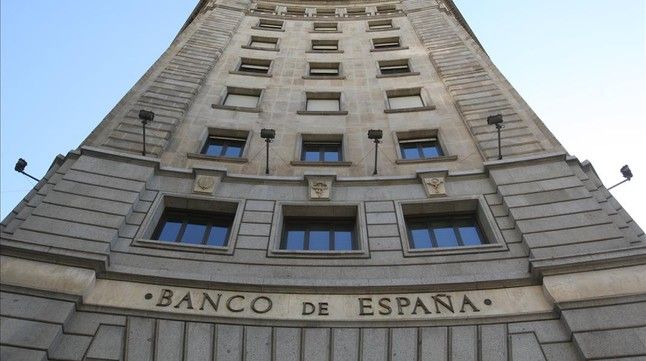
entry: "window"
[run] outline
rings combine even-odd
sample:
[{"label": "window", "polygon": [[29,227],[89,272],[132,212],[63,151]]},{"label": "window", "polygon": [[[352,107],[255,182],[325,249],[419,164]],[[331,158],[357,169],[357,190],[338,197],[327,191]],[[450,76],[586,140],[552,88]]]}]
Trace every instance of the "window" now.
[{"label": "window", "polygon": [[389,4],[391,5],[383,5],[377,6],[377,13],[379,14],[383,14],[392,13],[396,12],[396,6],[393,4]]},{"label": "window", "polygon": [[475,215],[465,215],[461,216],[447,215],[432,215],[421,217],[410,217],[406,218],[406,224],[408,231],[408,235],[411,249],[421,249],[472,246],[482,245],[488,243],[479,226]]},{"label": "window", "polygon": [[420,93],[416,95],[389,96],[388,101],[390,109],[400,109],[417,108],[424,107],[424,103]]},{"label": "window", "polygon": [[352,8],[347,8],[347,12],[348,16],[357,16],[364,15],[366,14],[366,10],[365,7],[354,7]]},{"label": "window", "polygon": [[386,93],[387,97],[388,109],[385,110],[386,113],[394,113],[420,111],[433,110],[435,107],[426,103],[424,98],[422,95],[422,88],[411,88],[409,89],[404,89],[388,90]]},{"label": "window", "polygon": [[166,209],[163,214],[152,238],[156,240],[167,242],[189,244],[223,247],[227,246],[234,218],[230,215],[217,213],[203,212],[196,212],[177,209]]},{"label": "window", "polygon": [[266,19],[260,19],[257,27],[262,29],[275,30],[282,30],[284,22],[283,21]]},{"label": "window", "polygon": [[402,74],[411,73],[411,69],[410,68],[408,59],[402,59],[398,60],[393,60],[379,61],[379,68],[382,75]]},{"label": "window", "polygon": [[336,9],[334,8],[317,8],[316,11],[316,15],[319,16],[335,16],[336,12]]},{"label": "window", "polygon": [[298,111],[299,114],[334,115],[343,115],[347,114],[347,111],[341,111],[341,92],[306,92],[306,102],[304,111]]},{"label": "window", "polygon": [[287,7],[286,12],[288,15],[297,16],[304,16],[305,14],[305,8],[297,7]]},{"label": "window", "polygon": [[338,25],[337,23],[327,22],[315,22],[314,25],[314,31],[321,32],[334,32],[338,31]]},{"label": "window", "polygon": [[394,27],[391,19],[387,19],[385,20],[378,20],[370,21],[368,22],[369,30],[389,30],[394,29]]},{"label": "window", "polygon": [[398,37],[390,37],[386,38],[383,38],[373,39],[373,45],[375,50],[390,49],[396,48],[400,48],[400,38]]},{"label": "window", "polygon": [[298,218],[286,217],[284,220],[283,235],[279,249],[286,250],[299,251],[303,250],[308,251],[349,251],[358,249],[358,245],[355,234],[355,223],[354,219],[337,218],[324,219],[308,218]]},{"label": "window", "polygon": [[301,160],[308,162],[335,162],[342,161],[342,146],[341,142],[307,142],[303,142],[301,156]]},{"label": "window", "polygon": [[340,76],[340,63],[336,62],[337,63],[327,63],[313,62],[309,64],[309,76],[314,77],[321,77]]},{"label": "window", "polygon": [[315,51],[337,51],[339,47],[338,46],[338,40],[312,40],[312,50]]},{"label": "window", "polygon": [[252,36],[251,41],[249,45],[250,48],[258,49],[275,50],[278,48],[278,38],[261,37],[257,36]]},{"label": "window", "polygon": [[230,138],[210,136],[207,140],[201,151],[201,154],[213,156],[237,158],[242,157],[243,152],[246,141],[246,139]]},{"label": "window", "polygon": [[437,138],[430,138],[426,139],[399,140],[399,142],[402,159],[410,160],[434,158],[439,157],[444,155]]},{"label": "window", "polygon": [[256,12],[269,13],[274,13],[275,9],[275,7],[274,5],[266,4],[257,4],[256,8],[255,9]]},{"label": "window", "polygon": [[260,59],[242,58],[240,65],[238,69],[239,72],[251,73],[260,74],[268,74],[271,64],[271,60]]},{"label": "window", "polygon": [[228,88],[227,94],[224,100],[223,105],[227,107],[250,108],[257,108],[259,103],[261,89],[232,88]]}]

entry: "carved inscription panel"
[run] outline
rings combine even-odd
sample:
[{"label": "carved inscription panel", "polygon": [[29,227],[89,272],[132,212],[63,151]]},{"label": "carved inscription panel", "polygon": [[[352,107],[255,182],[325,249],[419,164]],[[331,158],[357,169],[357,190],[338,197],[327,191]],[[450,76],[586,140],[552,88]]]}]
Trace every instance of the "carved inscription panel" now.
[{"label": "carved inscription panel", "polygon": [[289,321],[313,320],[318,321],[402,321],[444,319],[458,319],[529,314],[552,311],[552,305],[544,296],[540,286],[521,287],[504,289],[435,293],[365,294],[350,295],[346,294],[330,295],[240,292],[160,286],[108,280],[97,280],[96,286],[84,299],[84,304],[180,314],[199,315],[209,317],[282,320]]}]

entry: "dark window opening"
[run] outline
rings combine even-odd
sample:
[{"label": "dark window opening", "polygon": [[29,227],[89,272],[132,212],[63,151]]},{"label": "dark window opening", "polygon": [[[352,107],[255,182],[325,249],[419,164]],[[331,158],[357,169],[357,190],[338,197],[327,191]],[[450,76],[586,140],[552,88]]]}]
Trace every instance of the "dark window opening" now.
[{"label": "dark window opening", "polygon": [[336,162],[342,160],[342,156],[341,143],[337,142],[304,142],[302,148],[301,159],[302,161],[323,162]]},{"label": "dark window opening", "polygon": [[211,136],[207,140],[201,151],[201,154],[224,157],[238,158],[242,156],[246,140],[242,139],[232,138],[217,137]]},{"label": "dark window opening", "polygon": [[280,249],[296,251],[302,250],[311,251],[344,251],[357,250],[358,246],[355,235],[355,227],[354,220],[348,219],[340,219],[286,218],[284,222],[284,229]]},{"label": "dark window opening", "polygon": [[436,138],[429,138],[431,139],[417,140],[400,140],[400,146],[402,159],[425,159],[439,157],[444,155],[439,143]]},{"label": "dark window opening", "polygon": [[455,216],[448,216],[442,215],[436,216],[431,215],[422,217],[407,217],[406,222],[410,244],[410,247],[414,249],[422,249],[452,247],[475,246],[489,243],[482,232],[475,215]]},{"label": "dark window opening", "polygon": [[202,212],[196,212],[174,209],[169,209],[164,211],[160,221],[152,237],[155,240],[176,243],[203,245],[223,247],[227,246],[233,220],[233,216],[225,214]]}]

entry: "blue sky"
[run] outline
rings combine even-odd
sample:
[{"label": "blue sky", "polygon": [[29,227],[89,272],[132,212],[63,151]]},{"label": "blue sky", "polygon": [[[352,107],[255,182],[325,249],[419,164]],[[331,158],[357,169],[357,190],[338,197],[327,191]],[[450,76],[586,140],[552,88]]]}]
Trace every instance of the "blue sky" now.
[{"label": "blue sky", "polygon": [[[455,0],[458,6],[495,63],[571,154],[582,160],[589,159],[607,186],[622,179],[618,169],[625,163],[629,163],[636,177],[612,192],[642,226],[646,226],[646,161],[643,156],[646,113],[645,2],[640,0]],[[0,157],[1,213],[3,218],[33,186],[31,180],[13,171],[13,166],[18,156],[29,160],[27,171],[40,179],[57,154],[64,154],[77,147],[90,132],[168,46],[197,1],[161,0],[112,1],[48,0],[1,0],[1,68]]]}]

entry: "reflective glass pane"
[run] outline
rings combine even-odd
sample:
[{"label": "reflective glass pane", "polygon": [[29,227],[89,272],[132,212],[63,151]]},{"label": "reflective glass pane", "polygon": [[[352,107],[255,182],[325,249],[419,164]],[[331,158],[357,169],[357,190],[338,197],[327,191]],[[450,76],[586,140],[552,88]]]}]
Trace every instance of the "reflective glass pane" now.
[{"label": "reflective glass pane", "polygon": [[194,244],[201,244],[207,227],[205,224],[187,223],[184,233],[181,238],[181,242],[185,243]]},{"label": "reflective glass pane", "polygon": [[437,241],[438,247],[454,247],[458,246],[457,238],[453,228],[451,227],[437,227],[433,229],[434,235]]},{"label": "reflective glass pane", "polygon": [[423,150],[423,154],[425,158],[432,158],[437,157],[441,155],[439,151],[438,147],[432,144],[424,144],[422,148]]},{"label": "reflective glass pane", "polygon": [[474,226],[466,226],[464,227],[459,227],[458,229],[463,242],[465,246],[474,245],[479,245],[483,243],[481,238],[476,227]]},{"label": "reflective glass pane", "polygon": [[305,232],[300,230],[291,230],[287,232],[287,238],[285,246],[285,249],[290,250],[304,250]]},{"label": "reflective glass pane", "polygon": [[401,145],[402,157],[404,159],[418,159],[420,158],[418,149],[416,144],[403,144]]},{"label": "reflective glass pane", "polygon": [[338,151],[339,150],[326,149],[324,153],[324,161],[340,161],[340,155]]},{"label": "reflective glass pane", "polygon": [[352,250],[353,248],[352,236],[352,232],[350,231],[335,231],[335,250]]},{"label": "reflective glass pane", "polygon": [[181,222],[173,221],[169,221],[171,220],[165,222],[158,238],[159,240],[163,241],[176,242],[177,236],[182,224]]},{"label": "reflective glass pane", "polygon": [[226,246],[227,243],[228,227],[215,225],[212,226],[207,240],[207,244],[213,246]]},{"label": "reflective glass pane", "polygon": [[418,248],[432,248],[432,245],[430,235],[426,228],[415,228],[411,227],[412,247],[417,249]]},{"label": "reflective glass pane", "polygon": [[306,149],[304,153],[304,161],[320,161],[320,152],[317,148],[316,150],[310,149]]},{"label": "reflective glass pane", "polygon": [[319,231],[310,231],[309,236],[309,250],[330,250],[330,241],[329,243],[330,232],[327,230],[321,230]]},{"label": "reflective glass pane", "polygon": [[238,144],[229,144],[225,152],[224,156],[231,157],[240,157],[242,152],[242,147]]},{"label": "reflective glass pane", "polygon": [[220,156],[222,153],[223,147],[221,144],[217,144],[211,143],[213,144],[209,144],[205,151],[205,154],[210,155],[216,156]]}]

